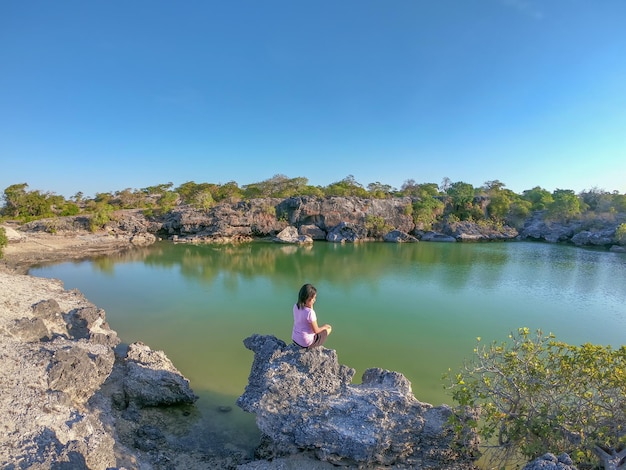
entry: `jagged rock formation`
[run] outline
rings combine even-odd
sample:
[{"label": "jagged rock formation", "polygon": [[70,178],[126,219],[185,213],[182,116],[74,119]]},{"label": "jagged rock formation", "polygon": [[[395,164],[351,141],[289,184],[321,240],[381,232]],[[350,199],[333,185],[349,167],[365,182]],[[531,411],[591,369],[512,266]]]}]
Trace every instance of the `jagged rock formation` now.
[{"label": "jagged rock formation", "polygon": [[444,405],[437,407],[419,401],[413,396],[410,383],[402,374],[378,369],[370,369],[365,372],[360,385],[351,385],[354,369],[338,364],[336,352],[322,347],[309,350],[286,344],[273,336],[254,335],[244,340],[244,345],[255,353],[248,386],[237,402],[241,408],[256,415],[257,425],[267,438],[264,449],[265,454],[277,456],[307,451],[313,452],[320,460],[340,465],[397,465],[404,468],[441,469],[474,468],[472,457],[477,449],[479,439],[468,431],[462,452],[456,446],[454,434],[447,422],[453,410]]},{"label": "jagged rock formation", "polygon": [[190,389],[188,381],[181,375],[163,353],[140,343],[124,347],[106,321],[105,312],[92,304],[78,291],[66,291],[59,281],[7,273],[0,270],[0,468],[15,470],[24,468],[41,469],[104,470],[124,467],[129,470],[156,468],[231,468],[248,458],[234,448],[218,456],[188,443],[188,437],[179,435],[181,424],[191,428],[194,420],[192,411],[172,415],[167,405],[190,404],[197,398]]}]

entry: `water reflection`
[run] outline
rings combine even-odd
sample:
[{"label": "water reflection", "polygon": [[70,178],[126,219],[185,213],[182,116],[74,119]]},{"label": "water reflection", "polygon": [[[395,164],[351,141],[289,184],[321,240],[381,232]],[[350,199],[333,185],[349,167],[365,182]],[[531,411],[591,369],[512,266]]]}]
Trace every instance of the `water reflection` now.
[{"label": "water reflection", "polygon": [[441,389],[440,375],[449,367],[457,367],[472,350],[475,337],[502,341],[516,327],[526,326],[556,333],[560,340],[576,343],[623,344],[626,327],[626,256],[571,247],[531,243],[448,244],[425,243],[411,244],[366,243],[342,245],[327,243],[301,246],[255,243],[236,245],[177,245],[165,242],[89,262],[69,263],[35,269],[32,274],[63,279],[67,288],[79,288],[90,300],[106,310],[110,323],[125,340],[140,340],[167,353],[199,393],[208,392],[236,397],[246,384],[252,355],[240,343],[251,333],[273,334],[289,342],[292,304],[302,282],[313,282],[319,289],[317,308],[319,320],[333,324],[335,330],[329,341],[329,347],[337,349],[341,362],[357,369],[357,379],[366,367],[381,367],[402,372],[412,381],[417,398],[434,403],[450,400]]}]

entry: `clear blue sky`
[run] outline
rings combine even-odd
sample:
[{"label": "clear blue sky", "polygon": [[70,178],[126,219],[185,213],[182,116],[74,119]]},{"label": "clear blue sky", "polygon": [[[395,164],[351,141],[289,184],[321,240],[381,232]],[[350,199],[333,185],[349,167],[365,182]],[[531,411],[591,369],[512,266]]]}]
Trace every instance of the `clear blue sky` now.
[{"label": "clear blue sky", "polygon": [[398,188],[408,179],[439,184],[444,177],[478,186],[496,178],[518,194],[537,185],[549,190],[597,188],[626,194],[626,1],[622,0],[262,0],[181,1],[143,0],[38,1],[0,0],[0,191],[16,183],[70,197],[80,190],[86,195],[167,183],[236,181],[240,186],[279,175],[308,178],[311,185],[327,185],[351,175],[364,186],[377,181]]}]

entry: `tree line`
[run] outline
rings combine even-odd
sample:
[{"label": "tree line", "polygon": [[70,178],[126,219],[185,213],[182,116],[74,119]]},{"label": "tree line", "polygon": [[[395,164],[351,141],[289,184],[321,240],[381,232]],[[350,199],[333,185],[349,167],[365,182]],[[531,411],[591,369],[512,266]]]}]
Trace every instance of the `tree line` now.
[{"label": "tree line", "polygon": [[87,198],[81,191],[68,199],[53,193],[28,189],[28,183],[14,184],[4,189],[0,217],[25,222],[41,218],[90,214],[95,227],[106,221],[113,211],[121,209],[143,209],[146,216],[157,216],[168,212],[178,205],[185,204],[206,210],[223,201],[235,201],[259,198],[285,198],[297,196],[329,197],[334,196],[384,199],[398,197],[410,197],[412,202],[407,208],[418,228],[428,230],[439,221],[482,221],[519,227],[533,211],[546,211],[546,217],[558,220],[567,220],[589,213],[610,215],[626,211],[626,195],[594,188],[577,193],[568,189],[557,189],[551,192],[538,186],[518,194],[509,189],[499,180],[487,181],[479,188],[462,181],[453,182],[447,177],[440,183],[417,183],[412,179],[406,180],[399,189],[377,182],[363,186],[350,175],[325,187],[309,185],[306,177],[291,178],[280,174],[262,181],[240,186],[234,180],[224,184],[187,182],[175,187],[172,182],[139,189],[129,188],[109,193],[98,193],[92,198]]}]

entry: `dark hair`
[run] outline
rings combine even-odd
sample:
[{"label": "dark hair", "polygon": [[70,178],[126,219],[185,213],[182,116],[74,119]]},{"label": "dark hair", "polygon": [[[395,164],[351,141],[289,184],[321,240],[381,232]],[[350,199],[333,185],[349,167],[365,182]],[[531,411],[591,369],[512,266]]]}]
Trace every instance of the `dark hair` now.
[{"label": "dark hair", "polygon": [[299,309],[303,308],[307,301],[315,296],[317,292],[316,288],[310,284],[306,284],[301,287],[298,295],[298,299],[297,306]]}]

